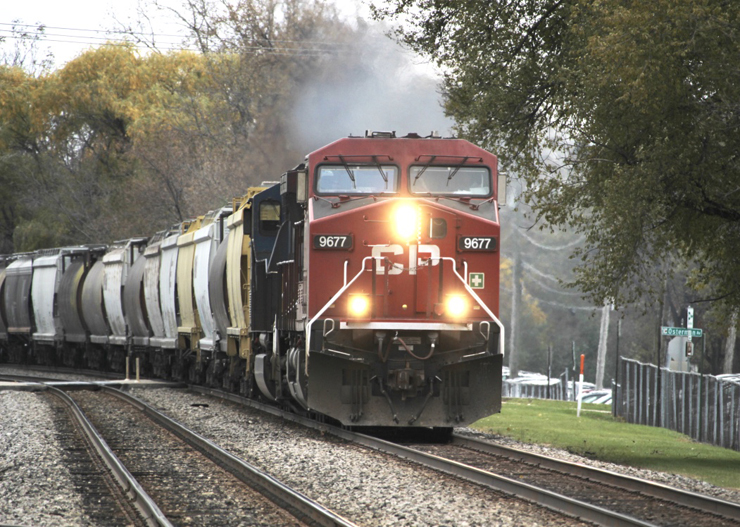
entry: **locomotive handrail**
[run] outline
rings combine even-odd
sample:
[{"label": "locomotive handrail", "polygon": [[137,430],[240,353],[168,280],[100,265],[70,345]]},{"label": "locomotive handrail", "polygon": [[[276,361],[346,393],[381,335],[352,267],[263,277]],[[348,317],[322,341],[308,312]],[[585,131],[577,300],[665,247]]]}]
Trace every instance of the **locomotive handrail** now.
[{"label": "locomotive handrail", "polygon": [[[498,326],[500,330],[499,337],[499,349],[501,354],[504,355],[505,330],[504,326],[488,307],[473,290],[468,284],[466,280],[457,272],[455,259],[450,257],[440,257],[434,259],[447,260],[453,262],[452,269],[454,273],[462,283],[466,290],[478,303]],[[467,268],[466,273],[467,275]]]},{"label": "locomotive handrail", "polygon": [[317,313],[308,323],[306,327],[307,334],[306,335],[306,350],[305,373],[308,377],[308,366],[310,353],[311,329],[313,324],[339,297],[347,289],[354,283],[365,270],[365,262],[368,260],[381,259],[384,257],[376,256],[377,257],[368,256],[363,258],[361,268],[360,270],[351,281],[347,283],[345,278],[345,284]]},{"label": "locomotive handrail", "polygon": [[[348,261],[345,261],[345,279],[343,287],[339,289],[335,295],[327,302],[307,324],[306,329],[306,350],[305,373],[308,377],[308,366],[310,353],[311,331],[312,325],[359,277],[362,273],[366,271],[364,263],[368,260],[382,260],[383,256],[368,256],[362,259],[362,265],[360,270],[348,283],[346,280],[346,273]],[[496,324],[499,328],[499,349],[501,354],[504,355],[505,328],[501,322],[488,307],[472,289],[464,278],[457,272],[455,259],[450,257],[436,257],[429,260],[447,260],[453,263],[452,268],[454,273],[461,282],[467,291],[483,309],[486,313]],[[467,262],[465,262],[465,273],[467,276]]]}]

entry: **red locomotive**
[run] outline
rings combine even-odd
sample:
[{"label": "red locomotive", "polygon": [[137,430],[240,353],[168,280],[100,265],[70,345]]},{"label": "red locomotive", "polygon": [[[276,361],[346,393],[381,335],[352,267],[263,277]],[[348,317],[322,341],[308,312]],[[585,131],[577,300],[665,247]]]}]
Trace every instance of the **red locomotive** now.
[{"label": "red locomotive", "polygon": [[500,234],[497,157],[463,140],[409,135],[397,139],[393,133],[370,133],[363,137],[343,138],[310,154],[305,163],[284,175],[281,183],[282,221],[265,274],[275,282],[277,302],[263,323],[272,323],[272,334],[263,333],[255,359],[256,382],[263,395],[276,400],[288,394],[303,407],[335,418],[346,425],[450,427],[469,423],[500,410],[504,329],[498,319]]}]

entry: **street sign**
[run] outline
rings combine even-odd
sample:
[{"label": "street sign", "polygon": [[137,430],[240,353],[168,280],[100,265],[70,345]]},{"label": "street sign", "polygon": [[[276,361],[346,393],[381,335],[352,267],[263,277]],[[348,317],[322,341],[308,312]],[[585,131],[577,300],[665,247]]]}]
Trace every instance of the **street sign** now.
[{"label": "street sign", "polygon": [[703,330],[695,328],[687,328],[669,327],[661,326],[661,335],[664,336],[696,337],[703,337]]},{"label": "street sign", "polygon": [[686,327],[689,328],[693,328],[694,322],[694,310],[691,306],[687,307],[687,322]]}]

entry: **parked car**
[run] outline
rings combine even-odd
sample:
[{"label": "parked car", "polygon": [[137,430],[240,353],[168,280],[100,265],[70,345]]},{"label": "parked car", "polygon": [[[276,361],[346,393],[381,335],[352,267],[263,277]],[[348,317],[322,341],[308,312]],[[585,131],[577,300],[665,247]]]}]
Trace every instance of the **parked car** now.
[{"label": "parked car", "polygon": [[[573,396],[573,384],[575,384],[576,394],[582,396],[595,390],[596,386],[594,383],[586,382],[584,381],[582,384],[577,381],[574,383],[569,383],[568,390],[569,400],[576,400],[576,397]],[[578,388],[581,384],[580,389]]]},{"label": "parked car", "polygon": [[728,382],[740,383],[740,373],[730,373],[728,374],[722,374],[716,375],[716,379],[719,380],[723,381]]},{"label": "parked car", "polygon": [[605,404],[611,403],[612,393],[612,389],[605,389],[603,390],[593,390],[582,394],[580,398],[582,403]]}]

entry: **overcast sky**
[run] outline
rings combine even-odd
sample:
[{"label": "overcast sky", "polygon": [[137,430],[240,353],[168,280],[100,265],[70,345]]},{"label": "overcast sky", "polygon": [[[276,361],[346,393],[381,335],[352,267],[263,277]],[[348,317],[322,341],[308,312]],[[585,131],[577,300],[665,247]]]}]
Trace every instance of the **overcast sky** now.
[{"label": "overcast sky", "polygon": [[[56,66],[60,66],[88,48],[100,45],[112,36],[105,32],[127,23],[132,23],[136,19],[137,5],[147,3],[140,0],[1,0],[0,17],[0,36],[6,37],[5,48],[13,43],[10,38],[13,21],[19,21],[30,26],[23,29],[34,31],[33,25],[43,24],[47,27],[44,42],[53,52]],[[176,34],[183,30],[176,24],[174,17],[161,13],[152,18],[156,33],[163,36],[160,40],[165,50],[167,42],[175,45],[180,42]],[[362,0],[334,0],[342,15],[352,19],[358,16],[369,17],[369,10]],[[182,0],[159,0],[159,4],[180,7]]]},{"label": "overcast sky", "polygon": [[[296,127],[318,144],[351,134],[362,134],[366,130],[394,130],[400,133],[417,132],[426,135],[433,131],[446,135],[451,133],[452,121],[444,116],[441,106],[438,86],[439,80],[432,67],[384,36],[382,27],[367,34],[366,47],[373,51],[352,59],[366,61],[364,74],[352,77],[351,82],[338,85],[307,85],[296,109]],[[48,48],[54,55],[54,67],[60,67],[86,50],[116,38],[109,30],[136,24],[138,3],[149,4],[152,0],[0,0],[0,36],[7,37],[3,47],[12,50],[11,30],[14,20],[25,24],[19,28],[32,32],[39,23],[47,26],[37,59],[43,58]],[[179,49],[182,39],[183,29],[172,14],[147,9],[156,36],[159,50]],[[370,18],[369,10],[363,0],[333,0],[344,18],[350,21]],[[183,0],[157,0],[160,5],[180,7]]]}]

